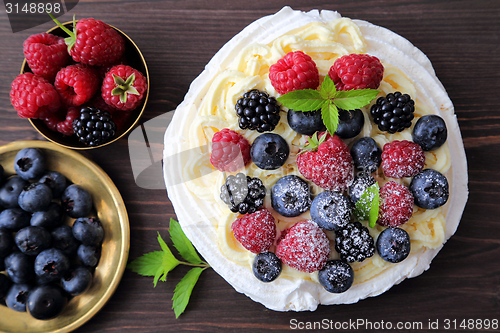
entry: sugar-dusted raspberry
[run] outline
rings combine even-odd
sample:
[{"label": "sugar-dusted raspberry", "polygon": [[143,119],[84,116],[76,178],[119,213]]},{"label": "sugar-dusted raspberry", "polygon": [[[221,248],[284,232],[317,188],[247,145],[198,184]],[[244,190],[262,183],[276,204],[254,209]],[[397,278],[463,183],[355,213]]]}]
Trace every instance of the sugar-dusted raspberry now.
[{"label": "sugar-dusted raspberry", "polygon": [[381,165],[386,177],[398,178],[415,176],[417,174],[422,170],[425,164],[425,153],[419,145],[413,142],[405,140],[401,141],[396,140],[384,145],[382,156],[382,161]]},{"label": "sugar-dusted raspberry", "polygon": [[380,190],[380,198],[379,215],[377,223],[380,225],[385,226],[397,227],[407,222],[411,218],[413,211],[414,199],[409,189],[405,186],[393,181],[388,181]]},{"label": "sugar-dusted raspberry", "polygon": [[70,58],[64,38],[47,33],[41,33],[28,37],[23,44],[23,51],[27,62],[32,72],[37,75],[41,76],[51,82],[53,81],[58,71],[67,64]]},{"label": "sugar-dusted raspberry", "polygon": [[233,172],[242,168],[251,161],[250,150],[250,144],[247,139],[235,131],[226,128],[214,134],[212,141],[212,150],[210,158],[212,165],[221,171]]},{"label": "sugar-dusted raspberry", "polygon": [[265,208],[254,213],[245,215],[235,220],[231,226],[234,236],[241,244],[244,247],[248,250],[254,253],[260,253],[269,250],[276,237],[276,225],[275,220],[271,213]]},{"label": "sugar-dusted raspberry", "polygon": [[302,221],[297,223],[290,228],[285,230],[280,239],[276,249],[276,254],[283,262],[291,267],[304,272],[311,273],[320,270],[327,262],[330,252],[330,247],[329,240],[324,232],[319,228],[317,224],[311,221]]},{"label": "sugar-dusted raspberry", "polygon": [[82,105],[90,100],[99,88],[99,80],[95,71],[89,67],[81,64],[76,64],[65,67],[58,72],[55,79],[54,85],[64,105],[68,107]]},{"label": "sugar-dusted raspberry", "polygon": [[335,83],[337,90],[343,91],[357,89],[376,89],[378,88],[383,77],[384,68],[378,58],[365,54],[350,54],[341,57],[335,61],[334,65],[331,66],[328,75]]},{"label": "sugar-dusted raspberry", "polygon": [[74,134],[73,123],[73,121],[79,117],[80,113],[79,109],[75,107],[69,107],[67,111],[65,119],[61,121],[57,124],[57,131],[65,135],[70,136]]},{"label": "sugar-dusted raspberry", "polygon": [[300,89],[316,89],[319,85],[319,73],[315,63],[310,56],[300,51],[297,51],[288,53],[269,68],[269,77],[271,83],[278,93],[283,94]]}]

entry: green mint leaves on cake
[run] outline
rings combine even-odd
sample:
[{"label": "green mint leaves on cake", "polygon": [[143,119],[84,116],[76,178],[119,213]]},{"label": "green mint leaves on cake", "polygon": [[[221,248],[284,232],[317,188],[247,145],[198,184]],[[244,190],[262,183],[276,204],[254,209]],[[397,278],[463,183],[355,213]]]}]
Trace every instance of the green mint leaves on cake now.
[{"label": "green mint leaves on cake", "polygon": [[373,228],[377,222],[379,210],[379,203],[380,199],[379,194],[380,187],[379,187],[378,183],[374,183],[374,184],[366,188],[360,198],[356,203],[355,207],[354,214],[358,220],[369,221],[369,226]]},{"label": "green mint leaves on cake", "polygon": [[180,264],[189,266],[193,266],[177,285],[174,292],[173,299],[173,308],[177,319],[183,313],[189,301],[193,289],[200,275],[205,269],[210,267],[209,264],[202,260],[189,240],[185,235],[177,221],[171,219],[169,233],[173,244],[184,261],[178,260],[173,254],[168,246],[162,238],[159,233],[157,238],[162,251],[155,251],[147,253],[129,263],[127,267],[139,275],[148,276],[154,276],[153,284],[155,288],[159,280],[165,282],[167,278],[167,274]]},{"label": "green mint leaves on cake", "polygon": [[377,95],[380,91],[373,89],[360,89],[344,91],[337,91],[334,83],[331,78],[327,74],[319,90],[309,89],[296,90],[288,92],[277,99],[281,104],[289,109],[306,112],[321,110],[322,119],[329,133],[333,135],[337,129],[339,121],[339,109],[348,110],[354,110],[365,106],[371,102]]}]

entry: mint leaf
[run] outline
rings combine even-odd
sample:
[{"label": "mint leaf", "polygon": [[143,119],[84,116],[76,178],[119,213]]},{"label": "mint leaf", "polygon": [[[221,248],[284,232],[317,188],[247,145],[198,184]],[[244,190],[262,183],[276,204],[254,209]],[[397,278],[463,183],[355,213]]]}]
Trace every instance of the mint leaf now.
[{"label": "mint leaf", "polygon": [[371,228],[375,227],[375,225],[378,219],[379,209],[379,194],[378,189],[377,191],[373,198],[371,207],[369,213],[369,225]]},{"label": "mint leaf", "polygon": [[185,310],[189,301],[192,291],[195,285],[198,280],[200,275],[205,268],[195,267],[190,270],[181,280],[177,285],[174,291],[173,299],[173,308],[177,319]]},{"label": "mint leaf", "polygon": [[358,201],[355,206],[354,214],[358,220],[369,221],[369,226],[374,227],[378,218],[379,206],[379,192],[380,188],[377,182],[365,189],[365,190]]},{"label": "mint leaf", "polygon": [[162,267],[163,257],[163,251],[155,251],[153,252],[146,253],[140,257],[137,258],[128,264],[127,268],[140,275],[145,276],[155,276],[158,269]]},{"label": "mint leaf", "polygon": [[357,89],[359,90],[338,91],[333,101],[338,108],[345,110],[353,110],[358,109],[367,105],[378,95],[379,91],[372,89]]},{"label": "mint leaf", "polygon": [[158,280],[165,281],[168,273],[181,263],[180,261],[175,258],[170,249],[161,237],[158,231],[158,235],[157,239],[163,251],[162,265],[161,269],[156,272],[154,282],[154,286],[156,286]]},{"label": "mint leaf", "polygon": [[325,103],[321,109],[321,113],[323,121],[329,133],[333,135],[337,129],[339,121],[338,114],[338,110],[336,106],[329,100]]},{"label": "mint leaf", "polygon": [[329,100],[336,97],[337,92],[336,87],[332,79],[327,75],[324,80],[320,88],[320,94],[323,99],[328,100]]},{"label": "mint leaf", "polygon": [[305,89],[301,90],[297,90],[289,92],[276,99],[284,106],[289,109],[292,109],[296,111],[315,111],[321,109],[322,105],[325,103],[325,99],[322,98],[319,91],[311,89]]},{"label": "mint leaf", "polygon": [[200,264],[203,262],[197,253],[193,245],[185,235],[179,223],[173,219],[170,219],[170,227],[169,232],[174,246],[178,251],[181,256],[187,261],[192,264]]}]

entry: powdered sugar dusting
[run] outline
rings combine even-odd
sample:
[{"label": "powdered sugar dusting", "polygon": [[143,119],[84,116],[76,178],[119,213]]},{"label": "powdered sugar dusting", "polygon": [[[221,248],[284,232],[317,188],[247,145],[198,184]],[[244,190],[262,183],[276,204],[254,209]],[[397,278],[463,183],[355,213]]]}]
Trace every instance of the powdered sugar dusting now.
[{"label": "powdered sugar dusting", "polygon": [[266,209],[262,209],[252,214],[245,215],[235,220],[231,226],[233,231],[234,237],[248,250],[254,253],[260,253],[269,250],[275,239],[276,235],[276,225],[275,220],[271,213]]},{"label": "powdered sugar dusting", "polygon": [[407,222],[411,217],[413,213],[413,208],[414,200],[412,194],[406,186],[399,184],[394,181],[389,181],[380,189],[380,196],[379,217],[377,223],[383,226],[388,226],[397,227]]},{"label": "powdered sugar dusting", "polygon": [[412,177],[419,173],[423,168],[425,164],[425,153],[419,145],[413,142],[405,140],[401,141],[395,140],[386,144],[385,144],[383,149],[381,166],[384,172],[385,176],[395,178]]}]

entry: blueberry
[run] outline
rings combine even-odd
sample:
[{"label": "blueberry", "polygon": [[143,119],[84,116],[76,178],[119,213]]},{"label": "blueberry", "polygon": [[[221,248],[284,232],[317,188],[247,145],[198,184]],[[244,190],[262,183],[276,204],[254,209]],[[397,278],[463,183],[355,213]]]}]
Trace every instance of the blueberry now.
[{"label": "blueberry", "polygon": [[53,198],[51,189],[47,185],[39,183],[33,183],[24,189],[20,194],[18,199],[18,203],[21,208],[26,211],[31,213],[39,211],[44,210],[48,207],[51,202]]},{"label": "blueberry", "polygon": [[52,242],[50,233],[44,228],[40,227],[32,226],[28,226],[18,231],[15,237],[15,242],[17,246],[21,252],[27,255],[34,256],[38,255],[40,252],[50,247]]},{"label": "blueberry", "polygon": [[335,134],[341,138],[347,139],[348,138],[352,138],[358,135],[361,131],[364,125],[364,117],[363,113],[360,109],[350,110],[345,110],[339,109],[338,115],[339,121],[337,129]]},{"label": "blueberry", "polygon": [[57,227],[51,231],[52,241],[53,247],[58,249],[62,251],[62,252],[69,257],[72,257],[76,255],[76,252],[80,243],[74,238],[72,228],[67,225],[62,225]]},{"label": "blueberry", "polygon": [[293,217],[298,216],[308,210],[311,204],[311,196],[309,184],[298,176],[293,175],[289,175],[279,179],[273,186],[271,190],[271,204],[274,210],[283,216],[288,217]]},{"label": "blueberry", "polygon": [[61,197],[61,202],[63,209],[67,215],[73,218],[85,217],[89,214],[92,208],[92,198],[89,192],[82,187],[78,185],[72,184],[65,189]]},{"label": "blueberry", "polygon": [[70,266],[70,262],[68,258],[61,250],[55,248],[51,248],[41,252],[36,258],[34,266],[35,274],[39,277],[48,281],[56,281],[63,277],[68,271]]},{"label": "blueberry", "polygon": [[255,258],[253,262],[252,269],[254,274],[256,278],[263,282],[270,282],[275,280],[281,273],[282,269],[282,265],[281,261],[274,253],[270,252],[263,252],[258,254]]},{"label": "blueberry", "polygon": [[17,174],[22,178],[29,181],[33,181],[38,179],[45,173],[46,169],[46,163],[45,156],[41,150],[36,148],[26,148],[19,151],[16,155],[14,162],[14,168]]},{"label": "blueberry", "polygon": [[349,187],[349,193],[351,200],[353,203],[355,205],[362,195],[367,188],[376,183],[376,182],[375,178],[368,174],[364,173],[357,174],[353,182]]},{"label": "blueberry", "polygon": [[378,169],[381,164],[382,159],[381,154],[382,154],[382,150],[375,140],[369,137],[363,137],[358,140],[352,145],[351,150],[351,155],[353,159],[354,164],[357,169],[363,172],[370,173],[374,172]]},{"label": "blueberry", "polygon": [[33,258],[20,252],[14,252],[7,256],[4,261],[7,274],[12,281],[12,282],[20,284],[25,283],[29,283],[33,280],[34,276],[33,267]]},{"label": "blueberry", "polygon": [[29,293],[27,304],[27,308],[31,316],[40,320],[46,320],[54,318],[60,314],[66,305],[67,299],[61,287],[54,285],[40,285],[33,288]]},{"label": "blueberry", "polygon": [[53,195],[54,198],[59,198],[62,194],[67,185],[67,181],[65,177],[60,173],[55,171],[49,171],[44,175],[40,178],[39,183],[43,183],[51,188]]},{"label": "blueberry", "polygon": [[0,229],[0,260],[3,261],[3,257],[4,258],[12,252],[14,244],[14,239],[11,232],[5,229]]},{"label": "blueberry", "polygon": [[409,235],[404,229],[398,228],[389,227],[382,231],[379,235],[376,242],[376,247],[379,254],[382,259],[388,262],[393,263],[398,263],[402,261],[409,255],[411,247],[410,239]]},{"label": "blueberry", "polygon": [[1,300],[6,297],[8,291],[12,285],[12,281],[5,275],[4,274],[0,274],[0,300]]},{"label": "blueberry", "polygon": [[284,165],[289,155],[289,147],[286,141],[282,137],[277,134],[271,133],[265,133],[257,137],[252,144],[250,153],[252,161],[260,168],[266,170],[274,170]]},{"label": "blueberry", "polygon": [[300,134],[312,136],[316,132],[325,130],[325,126],[323,122],[321,114],[321,110],[313,111],[308,112],[296,111],[289,109],[287,114],[287,118],[289,126],[296,132]]},{"label": "blueberry", "polygon": [[0,184],[3,183],[4,179],[5,181],[5,176],[4,169],[2,165],[0,165]]},{"label": "blueberry", "polygon": [[0,227],[12,231],[16,231],[20,229],[29,225],[30,223],[30,215],[21,209],[19,208],[10,208],[6,209],[0,213]]},{"label": "blueberry", "polygon": [[13,176],[8,179],[0,188],[0,206],[7,208],[14,208],[19,207],[18,202],[18,198],[23,189],[29,185],[27,181],[18,176]]},{"label": "blueberry", "polygon": [[92,274],[89,269],[83,266],[79,266],[68,273],[61,281],[62,286],[65,291],[72,296],[76,296],[86,291],[90,285],[92,280]]},{"label": "blueberry", "polygon": [[324,229],[337,231],[343,228],[351,221],[353,214],[353,209],[352,204],[348,197],[344,196],[343,194],[331,191],[325,191],[317,195],[312,202],[310,211],[312,220],[320,227]]},{"label": "blueberry", "polygon": [[78,218],[73,225],[73,236],[79,241],[83,244],[88,245],[98,245],[102,242],[104,235],[104,230],[100,221],[98,218]]},{"label": "blueberry", "polygon": [[52,229],[60,225],[63,221],[63,213],[62,208],[59,204],[55,202],[51,202],[48,207],[44,210],[33,213],[30,222],[31,226],[37,226],[42,227],[48,229]]},{"label": "blueberry", "polygon": [[96,267],[100,257],[100,252],[98,247],[81,244],[78,248],[77,251],[77,256],[80,262],[84,265],[88,267]]},{"label": "blueberry", "polygon": [[26,312],[26,306],[28,299],[29,294],[32,288],[31,285],[25,284],[13,284],[7,293],[5,300],[7,306],[11,309],[20,312]]},{"label": "blueberry", "polygon": [[414,202],[418,207],[426,209],[434,209],[444,205],[447,201],[449,197],[449,187],[447,179],[444,175],[437,171],[432,169],[425,169],[412,178],[409,188],[414,198]]},{"label": "blueberry", "polygon": [[429,151],[438,148],[443,145],[447,138],[447,129],[445,121],[440,116],[434,115],[424,115],[417,121],[413,129],[412,136],[413,141],[421,146],[424,151]]},{"label": "blueberry", "polygon": [[348,290],[352,286],[354,279],[354,272],[351,266],[347,263],[343,261],[339,260],[329,260],[325,265],[318,273],[318,279],[320,283],[328,292],[333,293],[342,293]]}]

